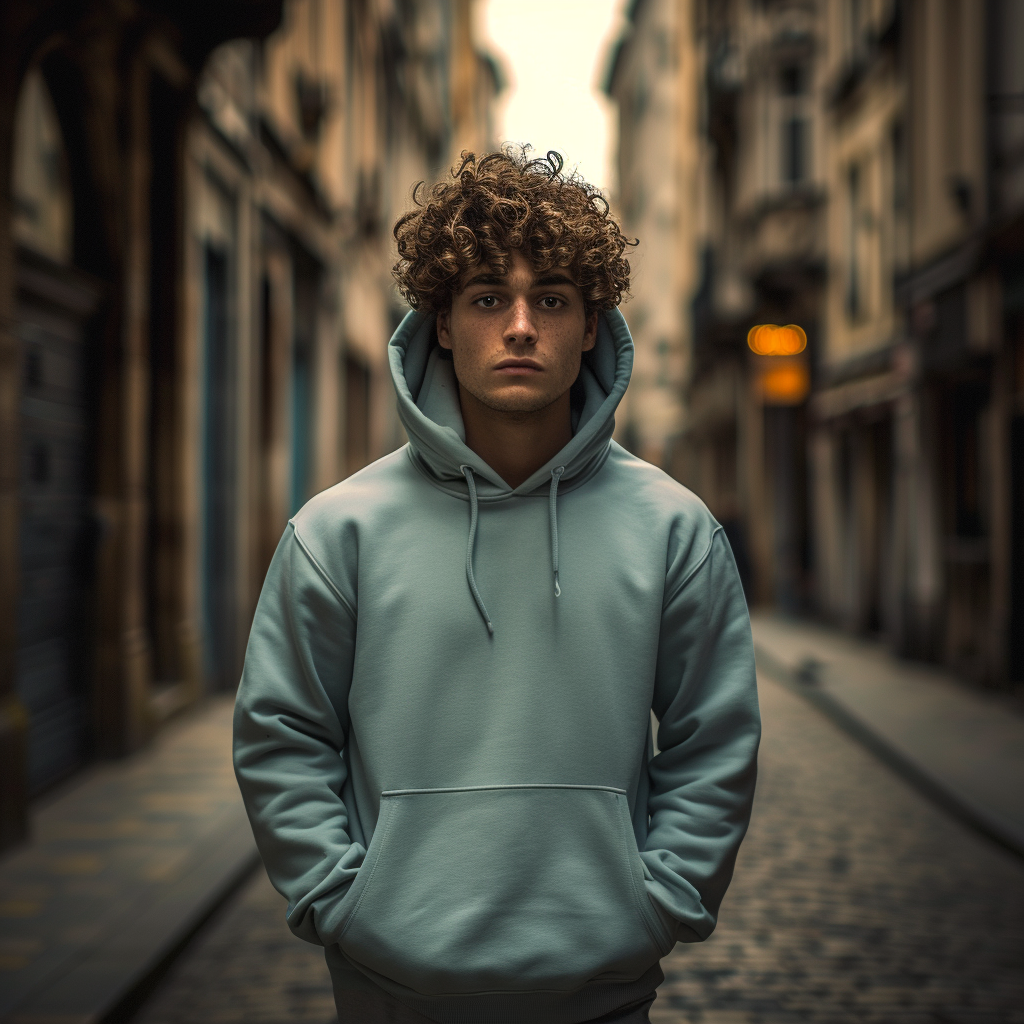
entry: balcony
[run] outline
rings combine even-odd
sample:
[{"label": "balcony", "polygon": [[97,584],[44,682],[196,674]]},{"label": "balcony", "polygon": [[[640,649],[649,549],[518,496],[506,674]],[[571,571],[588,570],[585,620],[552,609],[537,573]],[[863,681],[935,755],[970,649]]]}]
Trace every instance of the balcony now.
[{"label": "balcony", "polygon": [[764,197],[742,221],[744,244],[742,268],[751,281],[760,282],[767,277],[805,278],[821,276],[824,272],[825,259],[824,209],[825,193],[819,186],[807,184]]}]

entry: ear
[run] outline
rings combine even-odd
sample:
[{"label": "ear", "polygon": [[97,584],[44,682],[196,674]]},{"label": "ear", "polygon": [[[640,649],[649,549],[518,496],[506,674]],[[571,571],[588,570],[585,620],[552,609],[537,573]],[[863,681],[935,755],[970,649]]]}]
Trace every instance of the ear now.
[{"label": "ear", "polygon": [[598,319],[599,313],[595,310],[586,319],[584,336],[583,340],[582,351],[588,351],[593,349],[596,343]]},{"label": "ear", "polygon": [[450,309],[438,313],[436,319],[436,330],[439,344],[443,348],[451,350],[450,317],[451,314]]}]

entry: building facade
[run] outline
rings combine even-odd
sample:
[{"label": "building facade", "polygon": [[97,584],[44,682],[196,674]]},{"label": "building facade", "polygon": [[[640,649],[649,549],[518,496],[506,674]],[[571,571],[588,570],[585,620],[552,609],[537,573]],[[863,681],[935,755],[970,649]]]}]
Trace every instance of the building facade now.
[{"label": "building facade", "polygon": [[[685,137],[699,169],[695,203],[681,211],[697,229],[664,233],[661,261],[700,268],[690,292],[657,291],[664,318],[691,317],[681,390],[681,442],[671,470],[701,496],[727,529],[751,600],[824,618],[852,631],[882,638],[902,654],[939,661],[970,681],[999,685],[1024,679],[1024,429],[1021,425],[1024,107],[1019,55],[1024,52],[1024,15],[1013,0],[709,0],[693,4],[680,29],[679,55],[695,59],[698,119],[630,101],[638,83],[657,76],[649,94],[669,94],[676,73],[649,55],[635,66],[620,60],[619,118],[624,141],[658,116],[654,139]],[[630,211],[651,186],[643,160],[623,153],[619,205]],[[657,238],[657,224],[633,220],[630,230]],[[795,326],[799,332],[754,333],[760,325]],[[773,343],[785,334],[800,341],[783,351]],[[634,36],[646,7],[634,4]]]},{"label": "building facade", "polygon": [[[630,7],[630,26],[616,53],[608,91],[619,105],[619,204],[627,232],[639,237],[635,296],[623,310],[636,340],[638,373],[627,394],[626,422],[660,422],[653,458],[642,429],[622,439],[696,490],[727,529],[750,598],[797,606],[809,590],[809,525],[807,521],[806,408],[810,360],[817,344],[823,297],[824,263],[823,156],[816,95],[819,85],[821,10],[814,0],[754,4],[733,0],[649,0]],[[784,362],[757,356],[747,347],[747,333],[754,324],[801,325],[809,340],[808,350]],[[675,394],[661,402],[651,387],[660,383]],[[643,369],[661,365],[672,371],[645,375]]]},{"label": "building facade", "polygon": [[635,358],[632,379],[617,413],[617,438],[630,449],[656,465],[669,468],[678,456],[678,445],[685,421],[683,383],[688,376],[691,342],[689,321],[679,315],[694,287],[697,268],[693,239],[700,226],[696,211],[700,151],[697,145],[698,107],[698,62],[691,28],[695,0],[637,0],[628,7],[628,29],[613,51],[604,90],[618,106],[617,194],[614,198],[624,234],[640,242],[628,255],[631,265],[631,295],[621,308],[634,338]]},{"label": "building facade", "polygon": [[940,661],[969,681],[999,685],[1023,679],[1020,581],[1013,569],[1024,539],[1021,499],[1019,379],[1015,377],[1021,250],[1021,132],[1024,127],[1019,56],[1024,50],[1024,19],[1016,3],[934,0],[835,4],[830,13],[824,114],[830,149],[829,264],[827,327],[812,407],[818,608],[830,618],[855,630],[881,633],[901,653]]},{"label": "building facade", "polygon": [[262,577],[287,519],[309,496],[402,443],[386,368],[385,343],[403,310],[390,281],[390,224],[409,203],[412,182],[437,177],[461,148],[489,145],[491,106],[500,84],[495,67],[473,45],[471,0],[381,4],[319,0],[219,4],[214,12],[155,2],[70,4],[5,4],[0,32],[5,57],[0,107],[0,526],[0,846],[24,836],[29,799],[92,757],[123,754],[145,743],[170,716],[212,690],[234,686]]},{"label": "building facade", "polygon": [[[701,239],[702,276],[689,308],[694,340],[693,371],[686,383],[690,412],[681,477],[706,500],[729,534],[750,598],[794,610],[805,604],[810,584],[806,405],[812,361],[820,343],[825,262],[824,239],[825,171],[818,97],[821,87],[822,5],[814,0],[779,0],[773,3],[708,2],[700,6],[694,29],[703,61],[704,202],[708,210],[707,228]],[[747,337],[756,325],[797,326],[804,333],[806,348],[786,356],[753,351]]]},{"label": "building facade", "polygon": [[[907,108],[907,51],[895,4],[856,8],[835,4],[829,10],[822,109],[829,141],[828,176],[830,187],[828,238],[830,272],[826,305],[826,328],[819,356],[811,442],[815,484],[817,605],[827,616],[853,630],[876,631],[893,624],[895,589],[895,487],[914,489],[911,466],[894,462],[894,395],[904,387],[910,366],[905,347],[896,352],[903,330],[894,288],[895,277],[908,267]],[[926,523],[917,538],[928,544]]]}]

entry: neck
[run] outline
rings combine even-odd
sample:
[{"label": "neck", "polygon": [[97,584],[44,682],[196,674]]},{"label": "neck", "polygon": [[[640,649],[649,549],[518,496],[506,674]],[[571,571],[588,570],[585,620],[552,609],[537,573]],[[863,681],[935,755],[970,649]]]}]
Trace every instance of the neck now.
[{"label": "neck", "polygon": [[536,412],[522,413],[495,410],[485,405],[460,385],[459,392],[467,446],[484,460],[513,490],[557,454],[572,438],[569,391],[547,407]]}]

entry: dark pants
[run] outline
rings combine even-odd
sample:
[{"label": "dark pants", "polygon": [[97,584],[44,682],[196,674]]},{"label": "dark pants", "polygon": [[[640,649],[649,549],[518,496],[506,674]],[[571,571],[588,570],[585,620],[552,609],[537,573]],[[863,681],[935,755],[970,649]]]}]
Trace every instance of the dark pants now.
[{"label": "dark pants", "polygon": [[[336,987],[335,994],[339,1024],[435,1024],[430,1019],[406,1007],[386,993],[370,987],[357,986],[340,990]],[[602,1016],[585,1024],[649,1024],[648,1012],[655,998],[654,994],[640,1003],[619,1009],[611,1014]]]},{"label": "dark pants", "polygon": [[[407,1007],[373,984],[367,977],[345,960],[337,946],[325,947],[325,955],[332,979],[339,1024],[436,1024],[431,1019]],[[657,994],[652,991],[649,996],[613,1012],[588,1021],[584,1024],[649,1024],[648,1012]],[[654,983],[661,981],[660,976]]]}]

